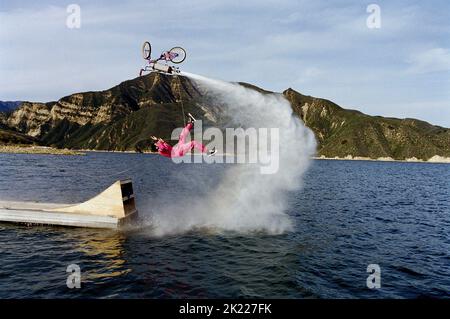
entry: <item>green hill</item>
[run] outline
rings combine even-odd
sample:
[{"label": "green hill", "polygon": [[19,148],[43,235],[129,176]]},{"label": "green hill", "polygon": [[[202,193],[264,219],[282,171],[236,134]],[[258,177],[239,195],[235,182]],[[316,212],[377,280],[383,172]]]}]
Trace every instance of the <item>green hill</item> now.
[{"label": "green hill", "polygon": [[348,155],[373,158],[386,157],[391,157],[395,159],[403,159],[415,157],[421,159],[428,159],[435,155],[450,157],[450,129],[432,125],[423,121],[412,119],[406,119],[386,118],[378,116],[369,116],[358,111],[344,109],[330,101],[303,95],[291,89],[282,92],[290,102],[294,110],[309,128],[313,130],[319,143],[318,154],[328,157],[344,157]]}]

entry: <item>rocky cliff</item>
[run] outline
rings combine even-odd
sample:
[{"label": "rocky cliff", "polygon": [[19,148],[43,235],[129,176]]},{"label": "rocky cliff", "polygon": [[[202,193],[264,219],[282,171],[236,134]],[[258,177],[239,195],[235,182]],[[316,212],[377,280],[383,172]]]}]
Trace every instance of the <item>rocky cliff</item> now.
[{"label": "rocky cliff", "polygon": [[[207,124],[214,124],[220,116],[220,109],[212,105],[189,79],[153,73],[148,75],[124,82],[110,89],[97,92],[76,93],[62,98],[57,102],[41,103],[24,102],[13,113],[0,115],[0,123],[19,132],[35,138],[45,145],[82,149],[119,150],[144,150],[150,146],[149,135],[156,135],[168,139],[172,130],[183,123],[182,109],[206,120]],[[357,111],[344,109],[330,101],[300,94],[292,89],[288,89],[282,93],[291,103],[293,110],[315,134],[319,143],[318,154],[328,157],[344,157],[349,155],[374,158],[387,157],[402,159],[413,157],[428,159],[435,155],[450,157],[450,129],[435,126],[422,121],[411,119],[396,119],[370,116]],[[242,82],[242,85],[269,94],[273,93]]]},{"label": "rocky cliff", "polygon": [[17,145],[23,145],[38,144],[38,141],[32,137],[26,135],[18,132],[9,128],[2,124],[0,124],[0,145],[10,145],[8,144]]}]

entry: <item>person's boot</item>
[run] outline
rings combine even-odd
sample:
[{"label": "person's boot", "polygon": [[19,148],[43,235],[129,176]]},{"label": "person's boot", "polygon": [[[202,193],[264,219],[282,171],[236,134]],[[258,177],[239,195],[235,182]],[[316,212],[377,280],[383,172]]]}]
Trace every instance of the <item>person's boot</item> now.
[{"label": "person's boot", "polygon": [[191,113],[188,113],[188,121],[192,123],[194,123],[196,120],[192,115]]},{"label": "person's boot", "polygon": [[208,156],[212,156],[216,154],[217,152],[216,147],[213,147],[213,149],[209,151],[209,152]]}]

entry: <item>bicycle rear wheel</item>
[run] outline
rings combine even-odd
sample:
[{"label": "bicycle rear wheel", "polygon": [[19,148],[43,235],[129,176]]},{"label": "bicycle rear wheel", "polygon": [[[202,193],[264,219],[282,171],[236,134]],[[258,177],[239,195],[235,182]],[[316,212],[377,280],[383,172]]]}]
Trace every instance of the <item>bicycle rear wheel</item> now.
[{"label": "bicycle rear wheel", "polygon": [[147,41],[145,41],[142,47],[142,54],[144,59],[150,59],[151,53],[151,44]]}]

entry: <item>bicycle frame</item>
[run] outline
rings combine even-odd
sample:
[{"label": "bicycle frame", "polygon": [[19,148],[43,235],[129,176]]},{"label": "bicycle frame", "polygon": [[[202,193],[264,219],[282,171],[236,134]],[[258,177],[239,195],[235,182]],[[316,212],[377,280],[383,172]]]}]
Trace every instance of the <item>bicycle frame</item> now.
[{"label": "bicycle frame", "polygon": [[167,62],[170,61],[178,56],[178,54],[177,53],[173,53],[168,51],[164,51],[158,59],[153,59],[155,60],[148,59],[149,63],[155,63],[163,60]]}]

